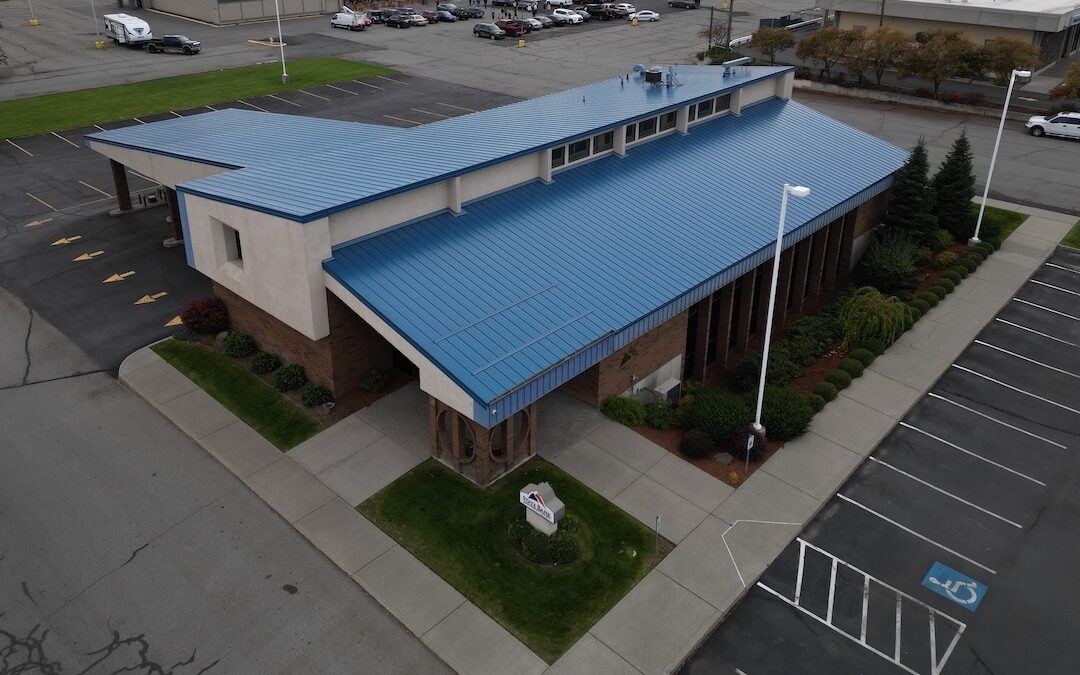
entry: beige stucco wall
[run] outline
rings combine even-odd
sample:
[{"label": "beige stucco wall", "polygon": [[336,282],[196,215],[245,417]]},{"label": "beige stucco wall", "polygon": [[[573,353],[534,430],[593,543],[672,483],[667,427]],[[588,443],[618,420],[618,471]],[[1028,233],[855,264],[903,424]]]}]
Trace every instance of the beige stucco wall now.
[{"label": "beige stucco wall", "polygon": [[226,169],[219,167],[142,151],[129,149],[107,144],[90,141],[90,148],[174,190],[177,184],[225,171]]},{"label": "beige stucco wall", "polygon": [[[921,19],[885,16],[884,24],[911,34],[923,31],[943,30],[961,32],[978,45],[982,45],[987,41],[998,37],[1015,39],[1034,44],[1035,31],[1028,29],[988,26]],[[879,15],[841,12],[838,23],[841,29],[850,29],[860,26],[870,29],[877,28],[879,20]]]},{"label": "beige stucco wall", "polygon": [[536,152],[521,157],[494,165],[472,172],[461,177],[461,195],[462,201],[466,202],[540,177],[540,161]]},{"label": "beige stucco wall", "polygon": [[145,7],[175,14],[211,23],[218,23],[218,0],[146,0],[144,3]]}]

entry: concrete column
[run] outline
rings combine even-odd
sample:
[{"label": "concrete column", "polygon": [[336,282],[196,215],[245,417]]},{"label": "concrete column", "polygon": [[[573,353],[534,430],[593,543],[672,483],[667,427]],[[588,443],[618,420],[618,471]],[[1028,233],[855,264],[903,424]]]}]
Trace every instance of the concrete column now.
[{"label": "concrete column", "polygon": [[837,267],[837,275],[836,284],[842,284],[847,280],[852,266],[852,258],[854,235],[856,221],[855,210],[845,215],[843,219],[842,232],[840,239]]},{"label": "concrete column", "polygon": [[625,156],[626,152],[626,125],[623,125],[614,130],[614,153],[619,156]]},{"label": "concrete column", "polygon": [[712,302],[712,294],[697,303],[697,324],[694,338],[694,350],[695,358],[692,372],[687,373],[687,377],[699,381],[704,381],[707,364],[707,356],[709,337],[709,329],[711,324]]},{"label": "concrete column", "polygon": [[[728,284],[717,292],[719,298],[718,305],[714,311],[718,314],[718,321],[716,330],[717,344],[715,362],[719,364],[721,368],[726,368],[728,359],[733,301],[733,284]],[[706,350],[706,363],[709,358]]]},{"label": "concrete column", "polygon": [[730,104],[730,113],[733,115],[741,115],[743,89],[739,88],[732,92],[731,91]]},{"label": "concrete column", "polygon": [[745,351],[748,345],[755,287],[755,270],[742,276],[743,282],[740,293],[739,302],[738,332],[734,348],[739,351]]},{"label": "concrete column", "polygon": [[800,241],[795,247],[793,272],[794,280],[793,296],[789,299],[789,305],[788,309],[791,315],[800,315],[803,309],[805,284],[807,276],[811,245],[811,238]]},{"label": "concrete column", "polygon": [[781,253],[779,274],[778,278],[776,304],[774,322],[775,328],[782,328],[786,323],[788,294],[790,287],[791,275],[793,270],[794,252],[794,248],[790,247]]},{"label": "concrete column", "polygon": [[827,232],[823,230],[819,230],[812,237],[811,258],[809,262],[809,276],[810,280],[809,291],[809,297],[817,297],[820,293],[825,260],[825,252],[827,241]]},{"label": "concrete column", "polygon": [[447,184],[448,188],[448,208],[454,213],[461,213],[462,209],[462,205],[460,183],[460,176],[455,176],[449,180]]},{"label": "concrete column", "polygon": [[546,183],[550,183],[552,180],[552,171],[551,158],[552,152],[551,148],[547,148],[539,153],[539,173],[540,179]]},{"label": "concrete column", "polygon": [[776,78],[776,96],[785,100],[789,100],[792,96],[793,88],[794,73],[789,73],[779,78]]},{"label": "concrete column", "polygon": [[164,245],[167,247],[175,246],[183,242],[184,238],[177,193],[174,189],[165,187],[166,195],[169,208],[172,236],[164,241]]},{"label": "concrete column", "polygon": [[837,286],[837,262],[839,258],[843,229],[843,224],[842,220],[837,220],[830,224],[828,231],[828,235],[825,253],[825,268],[823,278],[823,289],[827,292],[832,292]]},{"label": "concrete column", "polygon": [[679,133],[684,135],[688,132],[689,112],[689,106],[683,106],[677,110],[676,124],[676,128]]},{"label": "concrete column", "polygon": [[110,164],[112,172],[117,199],[118,208],[121,212],[132,210],[132,204],[125,165],[110,159]]}]

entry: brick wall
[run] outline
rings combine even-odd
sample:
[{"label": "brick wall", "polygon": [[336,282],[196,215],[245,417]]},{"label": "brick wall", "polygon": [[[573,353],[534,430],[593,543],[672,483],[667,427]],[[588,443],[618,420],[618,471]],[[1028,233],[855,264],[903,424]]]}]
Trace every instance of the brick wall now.
[{"label": "brick wall", "polygon": [[863,234],[871,230],[883,221],[886,209],[891,193],[891,188],[864,203],[857,208],[854,234],[854,238],[857,238]]},{"label": "brick wall", "polygon": [[562,385],[559,389],[564,392],[584,402],[594,406],[599,406],[601,402],[598,398],[599,382],[599,365],[595,365],[577,376]]},{"label": "brick wall", "polygon": [[327,292],[334,387],[335,395],[340,396],[357,388],[360,380],[372,370],[390,371],[394,366],[394,348],[380,335],[337,297]]}]

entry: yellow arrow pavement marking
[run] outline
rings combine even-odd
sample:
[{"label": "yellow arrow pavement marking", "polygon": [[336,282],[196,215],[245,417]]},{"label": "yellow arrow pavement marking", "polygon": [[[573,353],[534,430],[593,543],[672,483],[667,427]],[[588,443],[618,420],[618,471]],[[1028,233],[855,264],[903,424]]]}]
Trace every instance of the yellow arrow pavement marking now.
[{"label": "yellow arrow pavement marking", "polygon": [[133,304],[138,305],[152,303],[158,299],[167,295],[167,292],[160,292],[150,295],[145,295],[143,296]]},{"label": "yellow arrow pavement marking", "polygon": [[103,251],[100,250],[92,252],[84,253],[73,259],[73,261],[77,262],[84,261],[88,261],[101,255],[105,252]]},{"label": "yellow arrow pavement marking", "polygon": [[81,239],[82,238],[81,234],[68,237],[64,237],[55,241],[51,243],[52,246],[65,245],[69,244]]},{"label": "yellow arrow pavement marking", "polygon": [[172,327],[179,326],[183,324],[182,318],[178,315],[165,324],[165,327]]},{"label": "yellow arrow pavement marking", "polygon": [[38,226],[52,221],[52,218],[45,218],[47,219],[35,220],[28,223],[23,227],[28,228]]},{"label": "yellow arrow pavement marking", "polygon": [[135,274],[135,271],[128,271],[123,273],[118,274],[114,274],[104,280],[102,283],[109,283],[121,281]]}]

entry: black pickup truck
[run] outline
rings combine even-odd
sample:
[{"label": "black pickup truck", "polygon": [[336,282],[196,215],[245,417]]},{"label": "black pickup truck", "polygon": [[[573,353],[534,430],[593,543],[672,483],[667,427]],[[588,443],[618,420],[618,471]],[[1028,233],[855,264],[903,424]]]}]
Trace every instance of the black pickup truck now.
[{"label": "black pickup truck", "polygon": [[667,4],[670,7],[676,8],[695,9],[700,6],[700,0],[669,0]]},{"label": "black pickup truck", "polygon": [[167,35],[160,39],[155,39],[147,43],[147,49],[150,53],[167,52],[181,53],[187,55],[192,55],[201,51],[201,43],[193,40],[183,35]]}]

